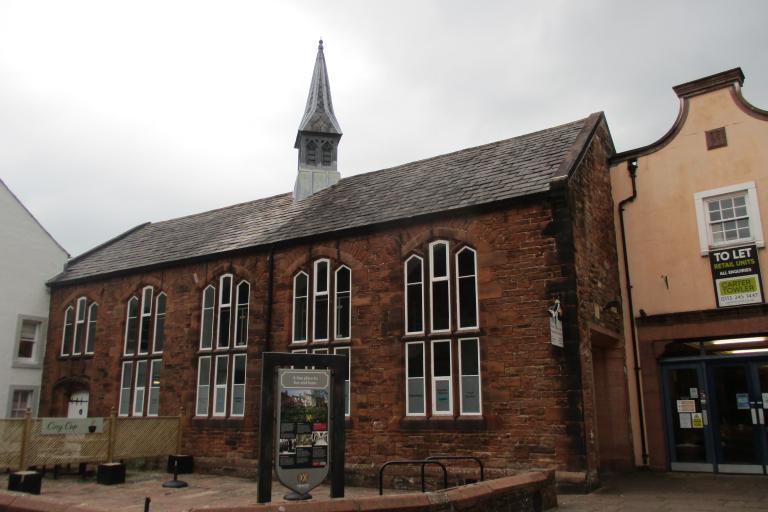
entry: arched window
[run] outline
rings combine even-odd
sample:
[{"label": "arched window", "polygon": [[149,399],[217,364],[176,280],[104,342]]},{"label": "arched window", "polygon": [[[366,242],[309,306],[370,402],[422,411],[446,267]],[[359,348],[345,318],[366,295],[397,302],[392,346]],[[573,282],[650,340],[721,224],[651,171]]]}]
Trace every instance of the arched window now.
[{"label": "arched window", "polygon": [[405,304],[406,334],[422,334],[424,330],[423,298],[424,294],[423,281],[423,261],[421,257],[414,255],[406,260],[405,265]]},{"label": "arched window", "polygon": [[150,335],[152,311],[153,293],[153,288],[150,286],[146,286],[142,291],[142,301],[139,334],[139,345],[138,354],[147,354],[149,350]]},{"label": "arched window", "polygon": [[248,333],[249,305],[250,286],[247,281],[242,281],[237,285],[236,296],[236,313],[234,343],[235,347],[242,347],[247,345]]},{"label": "arched window", "polygon": [[477,281],[476,260],[476,254],[474,250],[466,246],[456,254],[456,282],[458,329],[474,328],[478,327]]},{"label": "arched window", "polygon": [[70,306],[66,308],[64,316],[64,324],[62,337],[61,354],[62,356],[69,355],[72,347],[73,327],[73,307]]},{"label": "arched window", "polygon": [[332,163],[332,145],[326,141],[322,146],[322,166],[330,166]]},{"label": "arched window", "polygon": [[430,253],[430,317],[431,323],[430,327],[432,332],[445,332],[449,331],[451,326],[449,276],[449,246],[447,242],[441,241],[430,243],[429,249]]},{"label": "arched window", "polygon": [[86,338],[85,354],[93,354],[94,350],[95,338],[95,331],[97,319],[98,309],[98,304],[94,303],[88,308],[88,314]]},{"label": "arched window", "polygon": [[[248,345],[250,286],[249,281],[241,280],[235,285],[235,276],[229,272],[218,279],[218,294],[215,285],[209,285],[203,290],[201,319],[200,348],[203,352],[198,358],[197,395],[196,400],[195,415],[199,417],[236,417],[245,415],[246,355],[243,350]],[[216,352],[212,355],[214,333],[216,333]]]},{"label": "arched window", "polygon": [[220,277],[220,290],[218,314],[218,325],[217,348],[228,348],[230,343],[231,316],[232,302],[232,284],[233,278],[231,274],[226,274]]},{"label": "arched window", "polygon": [[203,350],[208,350],[212,348],[214,318],[215,296],[216,291],[214,286],[208,285],[203,292],[201,326],[200,349]]},{"label": "arched window", "polygon": [[[166,313],[167,297],[165,293],[161,292],[155,295],[153,286],[144,286],[141,291],[141,301],[137,296],[133,296],[128,300],[126,314],[125,340],[118,410],[121,416],[131,415],[136,416],[157,416],[159,412],[160,387],[162,366],[162,353],[164,346],[164,329]],[[89,314],[89,330],[88,339],[91,340],[90,327],[90,317],[92,313],[95,322],[95,308]],[[150,354],[150,341],[152,344]]]},{"label": "arched window", "polygon": [[86,302],[87,302],[85,297],[80,297],[77,301],[74,341],[74,347],[73,345],[72,355],[78,355],[82,352],[84,344],[85,330]]},{"label": "arched window", "polygon": [[316,153],[317,147],[314,141],[309,141],[306,146],[306,160],[307,164],[312,165],[316,165],[317,161],[317,157]]},{"label": "arched window", "polygon": [[336,270],[335,277],[335,340],[341,340],[349,339],[351,330],[351,270],[345,266],[341,266]]},{"label": "arched window", "polygon": [[293,304],[293,334],[292,338],[293,342],[307,342],[308,310],[308,276],[305,272],[300,272],[294,277]]},{"label": "arched window", "polygon": [[314,332],[313,341],[324,341],[328,340],[329,312],[329,262],[326,258],[314,262],[314,285],[313,289],[314,295],[314,301],[313,305],[314,315]]},{"label": "arched window", "polygon": [[156,299],[155,310],[154,332],[153,341],[153,353],[162,353],[164,346],[164,328],[166,304],[166,293],[159,293]]},{"label": "arched window", "polygon": [[[482,414],[480,338],[476,334],[479,324],[477,251],[465,246],[452,255],[448,241],[435,241],[429,244],[428,252],[429,286],[423,287],[423,259],[415,254],[404,262],[405,287],[405,368],[406,416],[476,416]],[[431,340],[413,340],[414,335],[423,335],[426,331],[422,310],[425,291],[429,296],[427,303],[429,310],[429,331],[441,335]],[[456,296],[456,326],[452,321],[451,294]],[[455,281],[450,280],[451,257],[455,258]]]},{"label": "arched window", "polygon": [[124,355],[134,355],[137,343],[138,321],[138,310],[139,302],[138,298],[134,296],[129,300],[127,306],[124,351]]}]

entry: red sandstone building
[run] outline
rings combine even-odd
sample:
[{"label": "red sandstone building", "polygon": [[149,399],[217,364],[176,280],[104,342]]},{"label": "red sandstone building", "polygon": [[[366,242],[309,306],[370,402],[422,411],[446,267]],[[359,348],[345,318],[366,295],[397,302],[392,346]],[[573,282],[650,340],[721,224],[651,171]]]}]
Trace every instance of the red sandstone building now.
[{"label": "red sandstone building", "polygon": [[[296,140],[299,162],[295,192],[167,221],[141,225],[72,260],[51,282],[50,326],[40,407],[41,415],[65,415],[70,397],[88,395],[86,415],[164,415],[186,410],[185,449],[210,468],[252,469],[257,459],[261,354],[267,350],[348,354],[347,385],[347,463],[357,476],[370,474],[383,461],[447,453],[476,455],[495,471],[531,467],[557,469],[561,478],[593,483],[599,470],[633,466],[627,407],[619,281],[608,160],[614,149],[604,116],[600,113],[557,127],[379,171],[340,179],[335,163],[341,131],[333,112],[322,45],[318,53],[306,109]],[[551,342],[549,309],[559,299],[563,310],[563,348]]]}]

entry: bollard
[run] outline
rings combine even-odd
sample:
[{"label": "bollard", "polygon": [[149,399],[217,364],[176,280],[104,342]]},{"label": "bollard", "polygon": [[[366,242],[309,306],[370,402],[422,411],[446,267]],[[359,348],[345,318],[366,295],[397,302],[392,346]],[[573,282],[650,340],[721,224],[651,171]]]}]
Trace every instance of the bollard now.
[{"label": "bollard", "polygon": [[178,460],[175,460],[174,463],[173,480],[167,481],[162,484],[162,487],[167,488],[181,488],[189,486],[185,481],[178,480]]},{"label": "bollard", "polygon": [[149,497],[145,497],[144,508],[144,512],[149,512],[150,510],[150,506],[151,498]]}]

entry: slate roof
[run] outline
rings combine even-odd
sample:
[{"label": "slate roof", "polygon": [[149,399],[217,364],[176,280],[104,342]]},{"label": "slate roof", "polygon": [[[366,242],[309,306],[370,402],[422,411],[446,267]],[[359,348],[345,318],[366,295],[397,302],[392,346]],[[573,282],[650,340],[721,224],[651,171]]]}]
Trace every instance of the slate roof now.
[{"label": "slate roof", "polygon": [[143,224],[71,260],[63,272],[48,282],[55,285],[264,245],[497,202],[548,191],[551,180],[565,177],[586,146],[602,114],[594,114],[587,118],[541,131],[365,174],[351,176],[298,202],[294,202],[290,193],[266,198],[162,222]]}]

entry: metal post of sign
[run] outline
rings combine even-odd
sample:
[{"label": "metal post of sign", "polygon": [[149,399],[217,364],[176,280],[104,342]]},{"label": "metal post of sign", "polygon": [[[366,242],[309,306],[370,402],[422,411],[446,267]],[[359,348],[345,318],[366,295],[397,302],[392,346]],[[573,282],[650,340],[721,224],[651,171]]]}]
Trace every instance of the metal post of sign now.
[{"label": "metal post of sign", "polygon": [[331,480],[331,498],[344,497],[345,411],[345,372],[348,366],[347,355],[297,354],[265,352],[262,359],[261,408],[259,427],[259,438],[258,481],[257,500],[259,504],[271,502],[273,459],[275,436],[275,386],[276,368],[281,367],[302,367],[327,368],[331,370],[332,401],[330,414],[331,436],[331,451],[329,459],[329,472]]}]

